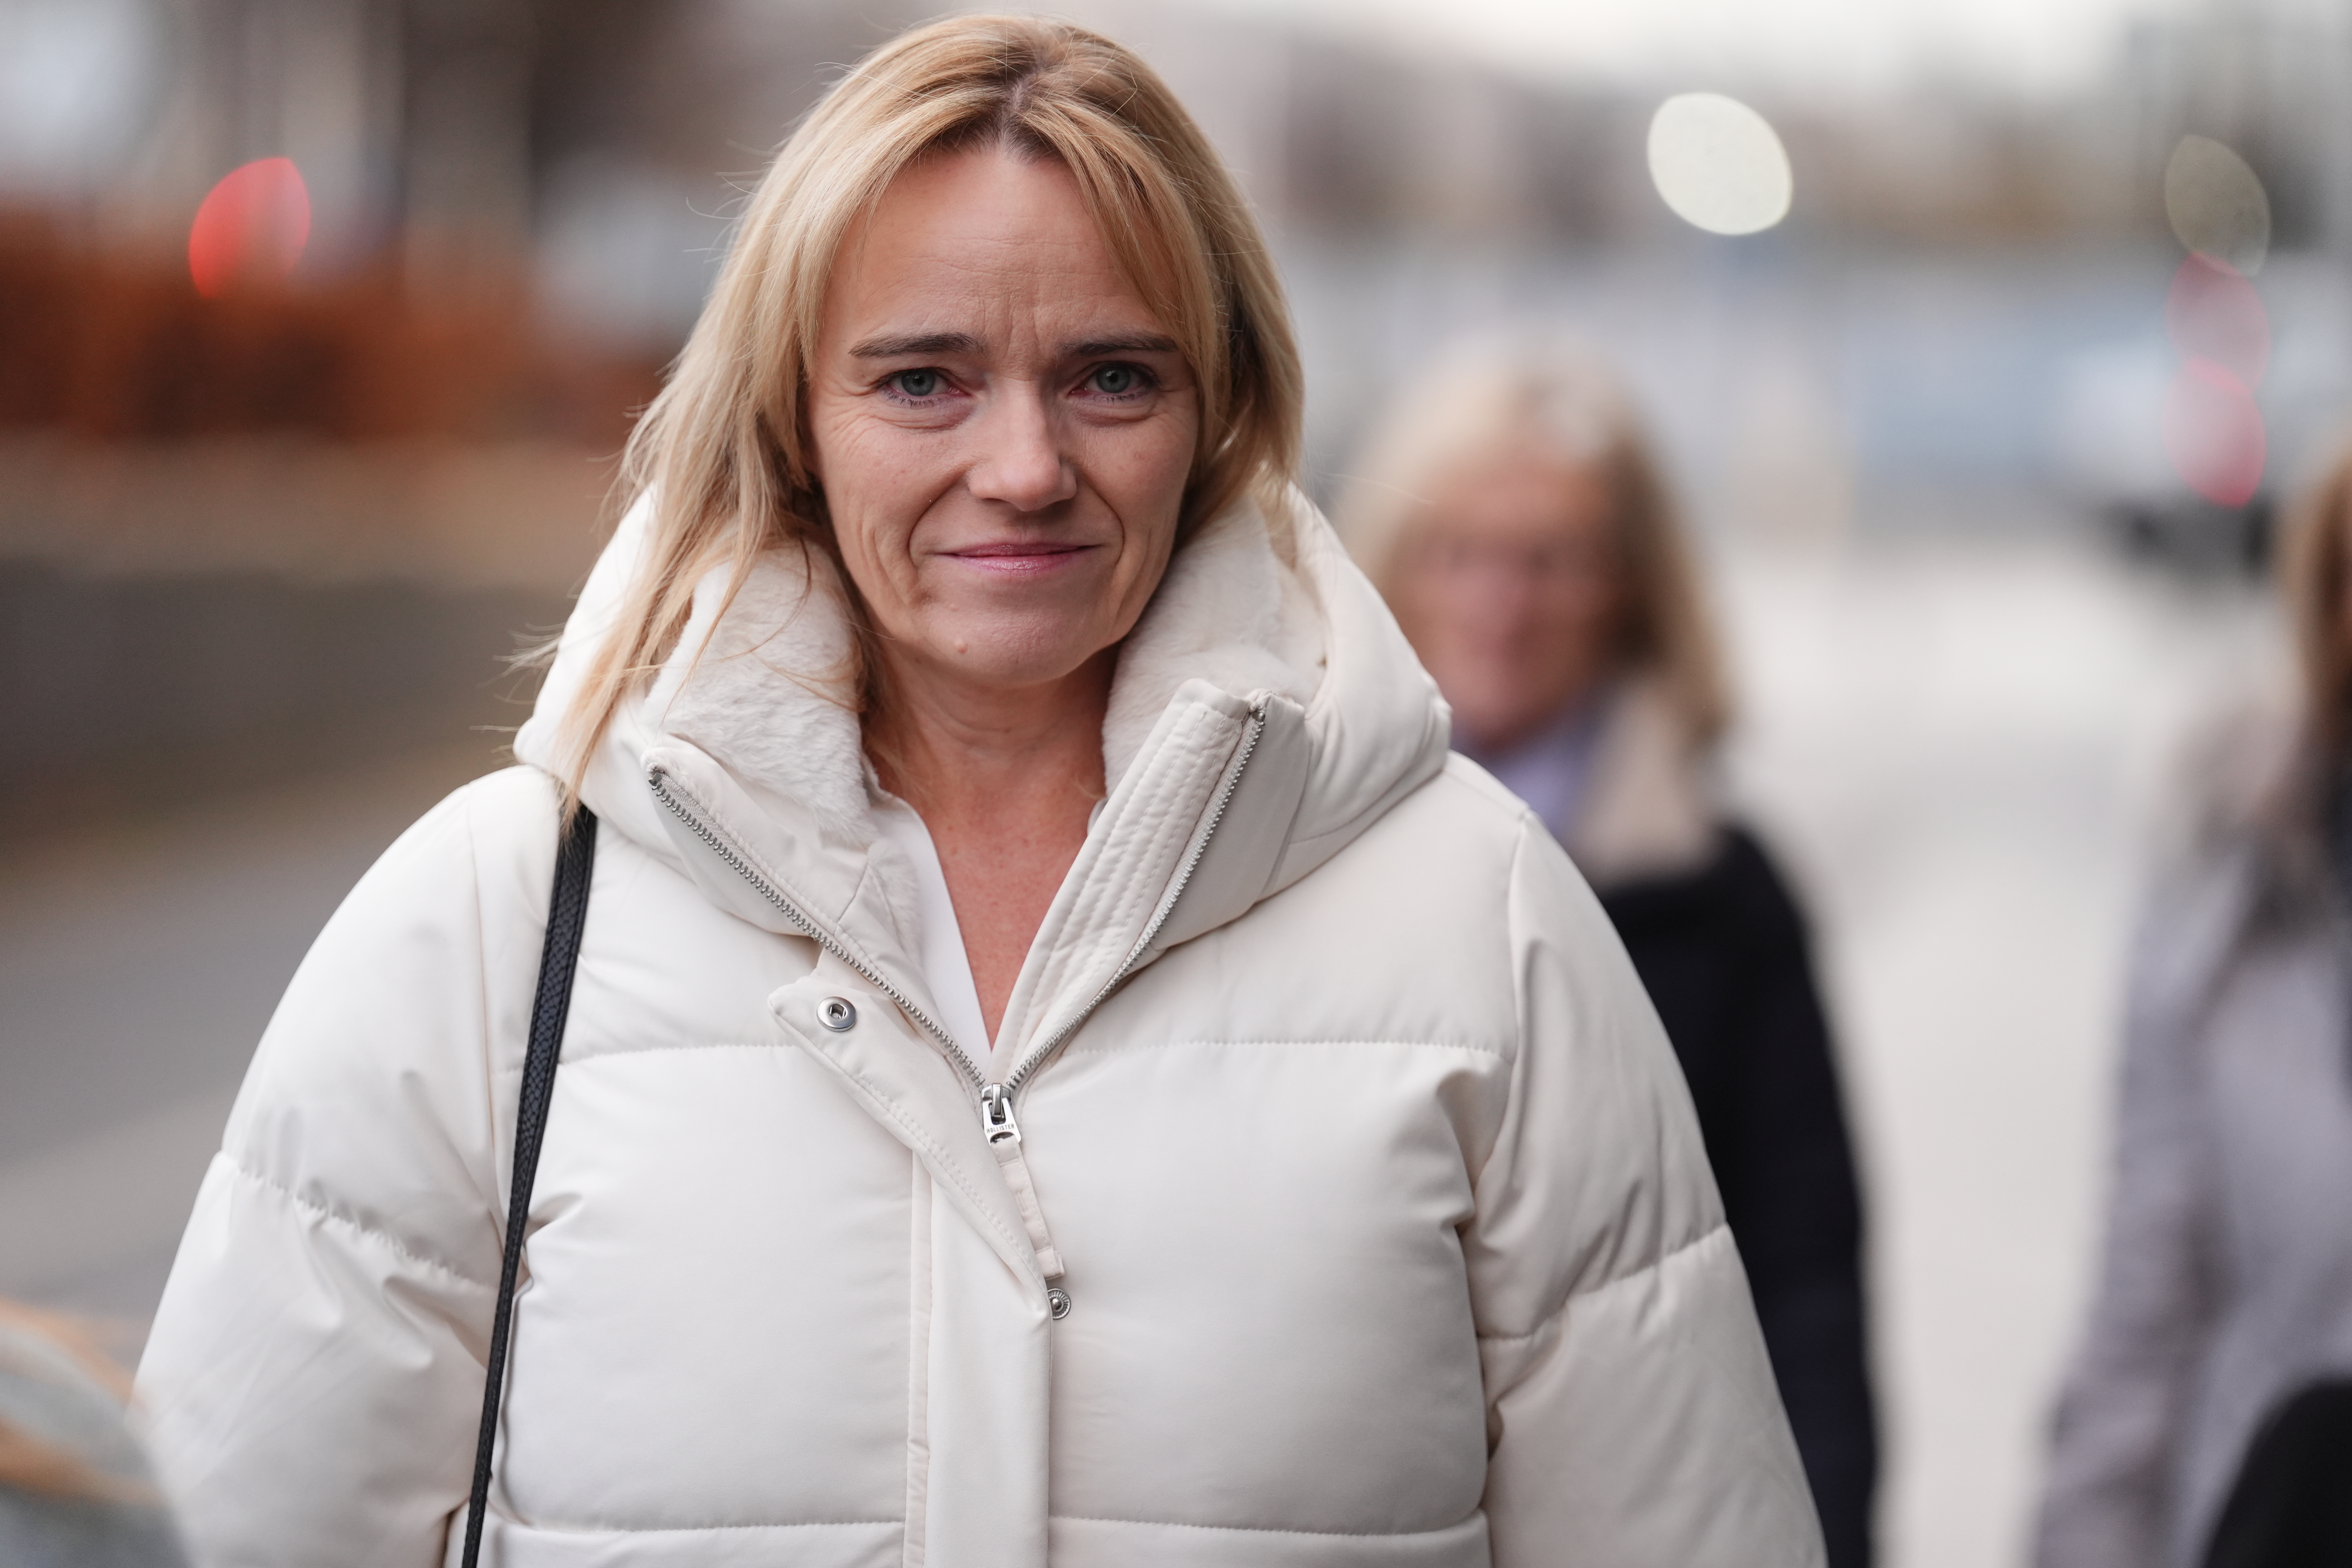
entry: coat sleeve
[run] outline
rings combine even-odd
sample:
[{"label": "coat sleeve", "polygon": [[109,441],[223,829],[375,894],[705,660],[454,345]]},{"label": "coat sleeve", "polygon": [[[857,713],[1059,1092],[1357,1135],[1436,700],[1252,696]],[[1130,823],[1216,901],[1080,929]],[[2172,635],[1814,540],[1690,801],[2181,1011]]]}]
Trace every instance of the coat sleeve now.
[{"label": "coat sleeve", "polygon": [[2133,960],[2116,1107],[2112,1189],[2100,1275],[2084,1336],[2062,1387],[2035,1553],[2041,1568],[2137,1568],[2170,1558],[2168,1504],[2174,1494],[2175,1435],[2181,1429],[2189,1383],[2212,1318],[2205,1210],[2211,1180],[2198,1128],[2197,1024],[2233,897],[2218,883],[2179,889],[2145,921]]},{"label": "coat sleeve", "polygon": [[1817,991],[1802,915],[1761,848],[1741,832],[1730,845],[1738,941],[1733,1005],[1736,1029],[1713,1106],[1700,1094],[1702,1129],[1747,1270],[1778,1384],[1824,1526],[1832,1568],[1865,1568],[1871,1558],[1871,1514],[1876,1467],[1876,1431],[1865,1361],[1860,1197],[1827,1024]]},{"label": "coat sleeve", "polygon": [[[500,1247],[505,1141],[499,1105],[512,1107],[513,1072],[494,1073],[493,1041],[519,1042],[544,922],[544,879],[552,876],[555,818],[550,781],[517,769],[461,790],[405,833],[356,886],[306,956],[263,1037],[194,1207],[142,1363],[137,1388],[157,1467],[198,1563],[250,1568],[324,1563],[417,1568],[442,1561],[449,1521],[468,1487]],[[484,878],[484,837],[500,840],[494,876]]]},{"label": "coat sleeve", "polygon": [[1520,1032],[1505,1123],[1475,1184],[1476,1212],[1465,1241],[1489,1404],[1488,1515],[1496,1568],[1811,1568],[1822,1562],[1821,1531],[1672,1048],[1607,918],[1549,834],[1530,816],[1524,821],[1509,892]]}]

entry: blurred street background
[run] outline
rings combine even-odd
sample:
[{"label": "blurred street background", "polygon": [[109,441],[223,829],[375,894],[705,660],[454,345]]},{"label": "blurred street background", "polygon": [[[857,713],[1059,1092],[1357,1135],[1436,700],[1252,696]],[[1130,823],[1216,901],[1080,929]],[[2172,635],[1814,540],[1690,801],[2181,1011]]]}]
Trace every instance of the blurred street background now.
[{"label": "blurred street background", "polygon": [[[1708,550],[1744,709],[1729,776],[1811,900],[1865,1167],[1878,1373],[1890,1442],[1881,1542],[1895,1568],[2001,1568],[2020,1561],[2053,1388],[2091,1276],[2122,961],[2136,899],[2166,851],[2175,753],[2217,705],[2277,680],[2282,657],[2263,576],[2271,520],[2352,413],[2352,10],[2318,0],[1801,0],[1765,8],[1720,0],[1085,0],[1057,8],[1133,44],[1171,80],[1236,167],[1276,243],[1308,355],[1310,487],[1328,500],[1389,393],[1463,334],[1573,333],[1626,369]],[[373,855],[442,793],[495,765],[531,689],[503,660],[558,625],[602,538],[611,459],[697,312],[741,191],[825,81],[926,7],[836,0],[0,0],[0,1294],[116,1318],[135,1347],[252,1045],[311,935]],[[2181,450],[2179,273],[2198,168],[2220,169],[2265,351],[2236,386],[2254,434],[2216,460]],[[1744,236],[1704,232],[1662,200],[1649,127],[1672,93],[1731,93],[1770,122],[1794,178],[1786,220]]]}]

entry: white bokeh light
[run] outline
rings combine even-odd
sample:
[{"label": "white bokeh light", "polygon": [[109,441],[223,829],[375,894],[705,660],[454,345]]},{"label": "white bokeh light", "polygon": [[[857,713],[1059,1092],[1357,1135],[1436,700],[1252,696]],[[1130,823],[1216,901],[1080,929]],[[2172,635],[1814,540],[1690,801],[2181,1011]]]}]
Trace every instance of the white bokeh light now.
[{"label": "white bokeh light", "polygon": [[2168,163],[2162,185],[2168,217],[2176,235],[2185,247],[2226,263],[2249,277],[2260,270],[2267,256],[2273,229],[2270,204],[2261,180],[2243,158],[2225,145],[2200,135],[2182,137]]},{"label": "white bokeh light", "polygon": [[1773,226],[1789,213],[1794,183],[1787,154],[1776,132],[1760,114],[1736,100],[1714,93],[1687,93],[1668,99],[1652,118],[1647,144],[1649,171],[1661,196],[1674,212],[1698,228],[1723,235],[1749,235]]}]

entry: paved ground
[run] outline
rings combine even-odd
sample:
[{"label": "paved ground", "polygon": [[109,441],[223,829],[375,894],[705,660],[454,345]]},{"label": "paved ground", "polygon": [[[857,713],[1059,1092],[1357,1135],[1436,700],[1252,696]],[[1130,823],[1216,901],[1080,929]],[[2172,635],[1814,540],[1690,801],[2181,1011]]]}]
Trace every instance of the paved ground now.
[{"label": "paved ground", "polygon": [[1737,763],[1742,787],[1812,897],[1869,1186],[1877,1364],[1891,1443],[1881,1538],[1895,1568],[2001,1568],[2022,1562],[2053,1377],[2075,1330],[2099,1224],[2115,1023],[2132,911],[2171,805],[2167,782],[2183,731],[2272,665],[2267,602],[2252,591],[2186,590],[2078,550],[2011,541],[1970,548],[1945,540],[1844,559],[1748,561],[1729,574],[1727,595],[1750,717]]},{"label": "paved ground", "polygon": [[[1872,1190],[1879,1357],[1893,1437],[1885,1537],[1896,1568],[2002,1568],[2018,1561],[2051,1378],[2077,1312],[2095,1222],[2112,1019],[2124,931],[2157,822],[2162,759],[2189,715],[2263,658],[2263,624],[2249,596],[2179,591],[2078,551],[2011,542],[1734,562],[1724,594],[1750,703],[1736,776],[1814,900]],[[371,858],[438,795],[489,764],[480,745],[48,845],[0,864],[0,1293],[138,1320],[152,1310],[192,1194],[256,1037],[310,936]]]}]

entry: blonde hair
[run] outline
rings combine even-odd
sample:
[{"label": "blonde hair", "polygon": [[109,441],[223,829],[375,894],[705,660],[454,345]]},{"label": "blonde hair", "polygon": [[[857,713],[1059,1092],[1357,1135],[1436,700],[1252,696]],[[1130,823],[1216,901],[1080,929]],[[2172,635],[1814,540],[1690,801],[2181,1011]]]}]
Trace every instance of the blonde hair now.
[{"label": "blonde hair", "polygon": [[1392,605],[1398,601],[1413,540],[1443,510],[1447,482],[1471,466],[1535,456],[1600,478],[1610,499],[1622,590],[1612,663],[1655,676],[1697,746],[1713,742],[1729,724],[1731,707],[1717,646],[1675,502],[1622,387],[1589,351],[1548,341],[1533,346],[1471,351],[1455,356],[1399,400],[1378,428],[1337,510],[1337,524],[1359,563]]},{"label": "blonde hair", "polygon": [[[906,166],[929,153],[1000,146],[1067,167],[1121,269],[1178,342],[1200,386],[1201,434],[1179,523],[1187,531],[1254,488],[1287,482],[1297,469],[1304,384],[1278,279],[1253,217],[1210,144],[1162,81],[1129,49],[1072,25],[1025,16],[980,16],[951,18],[905,34],[876,52],[831,89],[786,142],[749,203],[711,297],[669,378],[628,440],[618,490],[623,499],[653,493],[648,539],[615,625],[566,717],[572,784],[635,681],[666,658],[688,620],[696,582],[718,563],[731,563],[730,601],[763,550],[788,541],[838,555],[809,460],[803,400],[829,279],[845,238]],[[852,685],[872,701],[871,657]],[[870,637],[853,584],[849,596],[861,639]]]}]

